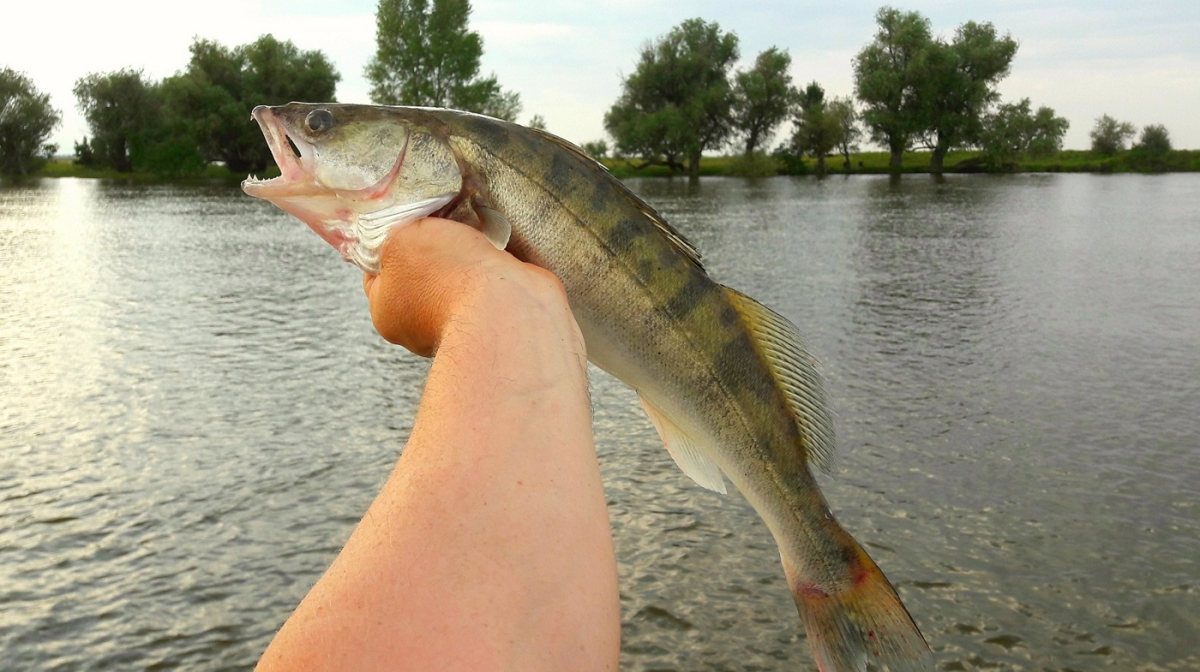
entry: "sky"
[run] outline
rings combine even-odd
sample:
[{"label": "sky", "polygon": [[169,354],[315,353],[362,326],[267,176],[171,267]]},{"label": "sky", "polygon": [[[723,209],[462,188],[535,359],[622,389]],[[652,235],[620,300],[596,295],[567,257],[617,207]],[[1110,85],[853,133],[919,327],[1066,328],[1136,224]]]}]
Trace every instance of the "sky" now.
[{"label": "sky", "polygon": [[[542,114],[550,131],[578,143],[604,138],[603,115],[620,94],[623,75],[631,74],[641,47],[690,17],[714,21],[739,36],[741,67],[749,67],[759,52],[774,45],[792,54],[792,77],[798,85],[817,80],[830,96],[853,94],[852,58],[875,34],[874,14],[883,2],[775,0],[537,0],[474,0],[470,26],[484,37],[483,74],[495,73],[502,87],[519,92],[524,108],[519,121]],[[948,37],[965,21],[989,22],[1021,43],[1009,75],[998,87],[1004,101],[1030,98],[1034,109],[1045,104],[1070,121],[1065,148],[1087,149],[1091,126],[1104,113],[1137,126],[1165,124],[1176,148],[1200,149],[1200,6],[1196,0],[1111,1],[1105,0],[926,0],[891,3],[900,9],[917,11],[930,19],[935,33]],[[363,69],[375,50],[374,0],[206,0],[202,2],[166,2],[162,0],[0,0],[0,66],[25,72],[63,114],[63,123],[52,139],[65,154],[88,133],[72,93],[74,82],[87,74],[133,67],[155,80],[184,69],[193,37],[211,38],[230,46],[247,43],[266,33],[326,53],[342,76],[336,93],[339,102],[370,103]]]}]

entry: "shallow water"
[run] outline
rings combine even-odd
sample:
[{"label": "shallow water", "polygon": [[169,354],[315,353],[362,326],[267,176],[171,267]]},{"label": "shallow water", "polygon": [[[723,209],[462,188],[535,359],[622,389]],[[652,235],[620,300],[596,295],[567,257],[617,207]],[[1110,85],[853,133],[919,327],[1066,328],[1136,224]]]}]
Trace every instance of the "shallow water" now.
[{"label": "shallow water", "polygon": [[[631,185],[698,245],[712,277],[759,298],[799,324],[827,374],[841,445],[837,475],[820,481],[839,520],[865,544],[893,580],[934,649],[940,669],[1198,669],[1200,630],[1200,177],[1033,175],[825,179],[634,181]],[[246,669],[339,548],[386,475],[406,437],[427,365],[380,340],[371,330],[357,272],[297,221],[229,187],[150,187],[66,179],[0,187],[0,646],[7,669]],[[742,497],[702,491],[674,467],[629,389],[593,370],[596,432],[620,562],[625,670],[814,670],[769,534]]]}]

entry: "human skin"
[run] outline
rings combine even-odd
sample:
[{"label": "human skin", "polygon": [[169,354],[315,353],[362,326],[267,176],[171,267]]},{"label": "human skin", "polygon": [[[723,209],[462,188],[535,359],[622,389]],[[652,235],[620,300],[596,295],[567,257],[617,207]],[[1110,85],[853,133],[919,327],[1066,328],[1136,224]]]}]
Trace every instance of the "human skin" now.
[{"label": "human skin", "polygon": [[380,275],[363,278],[374,325],[383,338],[434,359],[410,438],[388,480],[332,564],[279,631],[259,662],[258,670],[617,670],[620,628],[615,554],[592,436],[584,341],[569,309],[562,285],[552,274],[495,249],[480,233],[460,223],[428,218],[392,232],[382,250]]}]

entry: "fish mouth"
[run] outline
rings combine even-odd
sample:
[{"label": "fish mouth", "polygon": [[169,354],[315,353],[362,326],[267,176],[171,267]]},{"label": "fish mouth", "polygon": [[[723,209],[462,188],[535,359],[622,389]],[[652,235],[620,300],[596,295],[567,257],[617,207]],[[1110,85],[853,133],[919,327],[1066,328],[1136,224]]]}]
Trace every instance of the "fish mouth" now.
[{"label": "fish mouth", "polygon": [[264,180],[250,174],[242,183],[243,191],[251,196],[267,199],[321,194],[325,190],[314,178],[316,155],[315,146],[303,139],[289,134],[277,115],[268,106],[260,105],[253,110],[251,116],[260,126],[276,164],[282,173],[279,177]]}]

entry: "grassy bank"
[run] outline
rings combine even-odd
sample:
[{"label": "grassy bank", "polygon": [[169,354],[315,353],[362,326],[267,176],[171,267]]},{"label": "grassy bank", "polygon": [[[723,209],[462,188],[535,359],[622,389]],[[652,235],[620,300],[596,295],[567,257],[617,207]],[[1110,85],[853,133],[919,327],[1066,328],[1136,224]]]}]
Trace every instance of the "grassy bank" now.
[{"label": "grassy bank", "polygon": [[[1025,159],[1000,169],[988,168],[981,151],[949,152],[944,161],[945,173],[1079,172],[1104,173],[1200,172],[1200,150],[1175,150],[1158,157],[1147,156],[1135,151],[1126,151],[1113,156],[1101,156],[1089,151],[1068,150],[1046,159]],[[888,152],[864,152],[851,154],[849,171],[845,170],[843,156],[826,157],[827,171],[831,174],[886,174],[890,172]],[[639,177],[667,176],[671,173],[664,166],[653,166],[638,170],[636,160],[603,159],[604,163],[616,177]],[[700,175],[740,175],[739,157],[702,157]],[[911,152],[905,154],[900,173],[928,173],[931,152]],[[807,157],[801,165],[794,168],[792,174],[815,174],[817,162]],[[775,174],[788,174],[784,164],[773,159]]]},{"label": "grassy bank", "polygon": [[[123,173],[108,169],[94,168],[82,166],[69,159],[59,159],[50,162],[32,176],[37,177],[68,177],[113,179],[144,183],[173,182],[200,182],[223,181],[237,184],[247,176],[241,174],[235,174],[222,165],[210,164],[199,174],[186,176],[154,174],[141,172]],[[259,177],[272,177],[280,175],[278,169],[272,168]]]},{"label": "grassy bank", "polygon": [[[1075,172],[1108,173],[1200,172],[1200,150],[1174,150],[1164,155],[1153,157],[1129,150],[1114,156],[1100,156],[1088,151],[1067,150],[1047,159],[1025,159],[1002,169],[991,169],[987,166],[982,151],[950,152],[944,162],[946,173],[983,172]],[[208,165],[200,175],[183,177],[158,175],[147,173],[121,173],[111,170],[82,167],[67,158],[49,162],[35,177],[69,177],[119,179],[143,183],[209,181],[240,182],[246,175],[234,174],[222,165]],[[706,176],[790,174],[788,168],[780,161],[767,157],[749,167],[741,156],[702,157],[700,174]],[[850,169],[845,171],[843,158],[839,155],[826,158],[829,174],[885,174],[891,172],[888,165],[889,155],[885,152],[863,152],[851,154]],[[672,174],[665,166],[654,166],[638,169],[639,160],[607,159],[601,161],[617,178],[636,177],[666,177]],[[905,154],[901,173],[928,173],[931,152],[912,152]],[[791,174],[815,174],[816,162],[807,157],[802,163],[792,166]],[[259,177],[273,177],[279,174],[277,168],[271,168]]]}]

